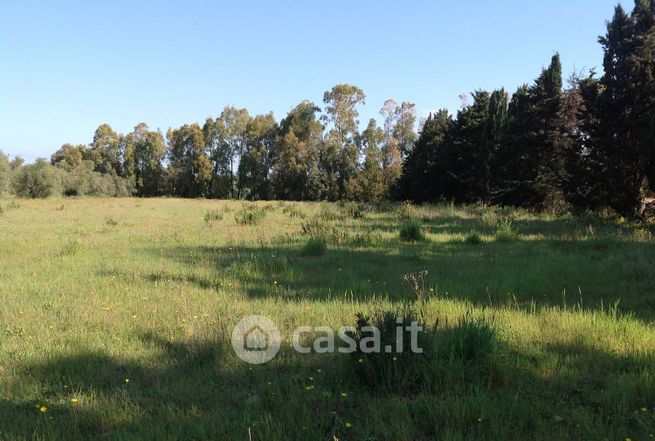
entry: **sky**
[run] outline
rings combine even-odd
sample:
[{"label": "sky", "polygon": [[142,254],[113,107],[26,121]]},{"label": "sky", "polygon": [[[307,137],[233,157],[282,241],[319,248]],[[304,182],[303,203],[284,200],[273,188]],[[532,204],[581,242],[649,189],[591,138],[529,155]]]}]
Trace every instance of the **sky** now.
[{"label": "sky", "polygon": [[273,111],[278,120],[305,98],[322,105],[323,92],[340,83],[354,84],[366,92],[366,105],[359,110],[362,127],[374,116],[380,121],[379,110],[387,98],[415,103],[419,117],[444,107],[455,113],[460,106],[460,93],[504,87],[511,92],[524,83],[532,82],[557,50],[561,55],[565,74],[594,67],[602,73],[602,50],[597,41],[612,13],[617,0],[472,0],[464,1],[310,0],[190,1],[101,0],[69,1],[0,0],[0,149],[11,156],[20,155],[28,161],[49,156],[64,143],[89,144],[98,125],[108,122],[117,132],[128,133],[140,122],[162,130],[218,116],[225,105],[246,107],[252,115]]}]

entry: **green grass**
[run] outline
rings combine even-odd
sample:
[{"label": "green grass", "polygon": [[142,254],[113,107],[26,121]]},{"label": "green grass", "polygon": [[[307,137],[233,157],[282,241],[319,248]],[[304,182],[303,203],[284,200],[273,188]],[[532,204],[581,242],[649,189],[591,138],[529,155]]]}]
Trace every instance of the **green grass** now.
[{"label": "green grass", "polygon": [[[447,206],[344,206],[322,203],[287,203],[160,199],[82,199],[60,200],[3,200],[0,232],[0,440],[188,440],[223,439],[252,440],[473,440],[540,439],[643,440],[655,434],[655,247],[652,227],[610,217],[560,218],[518,210]],[[434,338],[436,352],[404,360],[398,369],[388,357],[374,358],[373,372],[350,355],[298,354],[291,349],[290,332],[299,325],[356,326],[358,313],[384,321],[384,313],[410,307]],[[246,365],[234,355],[229,340],[232,327],[244,316],[257,313],[275,320],[286,339],[276,359],[261,366]],[[206,213],[266,213],[258,222],[205,221]],[[328,242],[324,254],[308,258],[301,253],[309,237],[319,229]],[[398,235],[406,219],[420,219],[423,241],[405,242]],[[419,301],[403,276],[427,270],[424,292]],[[462,240],[474,229],[483,240],[475,247]],[[510,224],[510,240],[501,239]]]}]

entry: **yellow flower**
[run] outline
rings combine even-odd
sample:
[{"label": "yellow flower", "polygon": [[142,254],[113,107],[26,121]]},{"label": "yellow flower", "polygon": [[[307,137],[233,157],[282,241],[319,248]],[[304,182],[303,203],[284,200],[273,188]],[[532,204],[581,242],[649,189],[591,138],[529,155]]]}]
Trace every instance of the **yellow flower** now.
[{"label": "yellow flower", "polygon": [[46,413],[47,411],[47,407],[45,406],[41,406],[39,410],[40,410],[41,413]]},{"label": "yellow flower", "polygon": [[646,407],[642,407],[641,409],[643,412],[647,412],[647,408]]},{"label": "yellow flower", "polygon": [[320,373],[323,371],[321,369],[317,369],[316,372]]},{"label": "yellow flower", "polygon": [[77,404],[78,403],[78,399],[77,398],[73,398],[69,401],[73,404]]},{"label": "yellow flower", "polygon": [[341,397],[346,397],[349,395],[345,392],[341,392]]},{"label": "yellow flower", "polygon": [[345,425],[346,428],[351,428],[352,426],[353,425],[349,422],[346,422]]},{"label": "yellow flower", "polygon": [[397,361],[397,357],[395,355],[392,359],[393,361]]},{"label": "yellow flower", "polygon": [[315,379],[313,378],[315,377],[311,376],[309,378],[310,381],[313,381]]},{"label": "yellow flower", "polygon": [[358,363],[362,363],[363,361],[363,360],[361,357],[359,360],[358,358]]},{"label": "yellow flower", "polygon": [[129,378],[125,378],[124,382],[125,380],[125,383],[129,383],[130,382]]}]

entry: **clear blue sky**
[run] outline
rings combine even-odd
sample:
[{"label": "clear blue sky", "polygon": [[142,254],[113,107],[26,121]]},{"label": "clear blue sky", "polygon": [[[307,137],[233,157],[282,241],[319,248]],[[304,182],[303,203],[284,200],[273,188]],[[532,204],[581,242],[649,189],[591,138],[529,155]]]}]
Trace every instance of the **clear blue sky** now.
[{"label": "clear blue sky", "polygon": [[89,143],[97,125],[107,122],[118,132],[129,132],[139,121],[163,130],[218,115],[225,104],[248,108],[251,114],[273,111],[278,121],[303,98],[321,103],[323,92],[335,84],[345,82],[360,86],[367,95],[367,103],[361,112],[361,124],[377,113],[386,98],[415,101],[420,116],[443,106],[455,112],[459,106],[459,94],[479,88],[491,89],[503,86],[511,90],[534,79],[556,50],[561,53],[566,75],[576,68],[601,66],[602,52],[597,40],[612,14],[616,0],[480,0],[458,1],[315,0],[189,1],[65,1],[0,0],[0,150],[31,160],[49,156],[64,143]]}]

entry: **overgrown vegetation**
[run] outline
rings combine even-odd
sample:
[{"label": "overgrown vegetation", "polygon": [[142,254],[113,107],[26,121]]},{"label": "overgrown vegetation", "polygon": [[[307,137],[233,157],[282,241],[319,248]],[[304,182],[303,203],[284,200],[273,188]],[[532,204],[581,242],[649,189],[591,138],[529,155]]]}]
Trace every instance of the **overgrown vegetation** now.
[{"label": "overgrown vegetation", "polygon": [[[350,221],[320,219],[321,206],[312,202],[279,204],[205,200],[73,198],[59,211],[61,200],[0,200],[5,213],[0,219],[0,291],[3,296],[0,337],[0,436],[3,440],[170,439],[206,438],[247,439],[249,429],[253,440],[359,439],[649,439],[655,420],[655,331],[653,226],[607,215],[559,217],[519,210],[447,205],[418,207],[383,204]],[[381,327],[385,344],[395,344],[394,324],[416,321],[428,331],[420,336],[424,354],[300,354],[291,349],[293,330],[300,327],[356,325],[359,318]],[[238,320],[255,312],[273,319],[285,338],[279,355],[267,364],[251,367],[234,356],[230,332]],[[257,229],[223,221],[220,228],[210,228],[202,221],[206,213],[239,213],[243,210],[267,213]],[[413,213],[429,240],[406,243],[399,242],[400,210]],[[329,250],[321,258],[305,257],[301,251],[317,235]],[[511,243],[498,243],[492,237],[509,220],[517,234]],[[470,246],[462,240],[473,229],[486,239],[483,246]],[[287,205],[307,214],[307,219],[290,218]],[[323,203],[325,212],[341,212],[339,205]],[[306,339],[327,335],[323,331],[309,331]],[[120,220],[120,227],[107,228],[107,219]],[[357,335],[365,337],[362,321]]]}]

